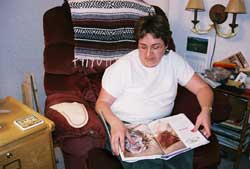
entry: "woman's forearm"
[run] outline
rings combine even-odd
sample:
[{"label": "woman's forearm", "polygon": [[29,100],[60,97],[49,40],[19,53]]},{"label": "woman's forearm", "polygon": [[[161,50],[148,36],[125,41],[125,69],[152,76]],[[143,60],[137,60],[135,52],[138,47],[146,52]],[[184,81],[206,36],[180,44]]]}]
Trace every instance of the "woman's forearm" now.
[{"label": "woman's forearm", "polygon": [[212,110],[212,106],[214,97],[212,89],[208,86],[202,86],[204,87],[200,88],[196,95],[201,108],[201,112],[211,112]]},{"label": "woman's forearm", "polygon": [[107,122],[108,122],[108,123],[111,127],[115,121],[119,120],[113,113],[111,110],[110,105],[104,101],[97,100],[95,108],[97,113],[99,114],[102,113],[102,114]]}]

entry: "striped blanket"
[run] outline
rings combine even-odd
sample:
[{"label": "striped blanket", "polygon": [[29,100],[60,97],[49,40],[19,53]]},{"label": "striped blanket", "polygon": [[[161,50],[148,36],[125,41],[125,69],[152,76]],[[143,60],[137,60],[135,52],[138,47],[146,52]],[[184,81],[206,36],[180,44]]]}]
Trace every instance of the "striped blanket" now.
[{"label": "striped blanket", "polygon": [[74,62],[75,62],[80,60],[85,66],[93,66],[94,62],[100,64],[104,61],[108,64],[117,59],[121,56],[127,53],[136,48],[136,43],[134,39],[134,27],[135,23],[140,17],[155,13],[154,8],[148,4],[141,0],[68,0],[70,8],[74,32],[75,46],[74,52],[75,56]]}]

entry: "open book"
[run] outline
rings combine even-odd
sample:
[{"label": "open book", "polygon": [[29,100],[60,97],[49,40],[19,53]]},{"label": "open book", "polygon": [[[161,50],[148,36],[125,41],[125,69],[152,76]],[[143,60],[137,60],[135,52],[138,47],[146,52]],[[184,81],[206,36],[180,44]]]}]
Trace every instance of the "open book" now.
[{"label": "open book", "polygon": [[120,153],[121,158],[123,161],[130,162],[147,159],[154,159],[158,158],[165,159],[169,159],[177,155],[200,146],[210,143],[199,131],[195,132],[190,131],[194,128],[193,123],[183,114],[180,114],[172,116],[156,120],[148,124],[128,124],[127,126],[131,136],[135,143],[131,144],[127,139],[125,142],[125,151]]}]

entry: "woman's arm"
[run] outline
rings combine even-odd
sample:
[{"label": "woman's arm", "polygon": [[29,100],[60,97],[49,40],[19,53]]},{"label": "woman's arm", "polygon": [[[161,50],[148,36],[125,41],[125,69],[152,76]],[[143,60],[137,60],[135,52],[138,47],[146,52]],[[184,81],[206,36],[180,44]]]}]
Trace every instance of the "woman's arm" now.
[{"label": "woman's arm", "polygon": [[97,113],[102,113],[105,119],[109,124],[111,128],[111,137],[110,139],[112,151],[113,151],[115,155],[119,155],[119,146],[121,149],[121,151],[124,151],[124,147],[125,137],[127,137],[131,142],[131,140],[130,136],[126,127],[118,117],[113,114],[110,107],[112,105],[116,98],[115,98],[107,92],[102,88],[100,92],[99,96],[97,100],[95,108]]},{"label": "woman's arm", "polygon": [[201,108],[201,111],[196,120],[194,131],[198,130],[200,126],[203,126],[204,128],[202,131],[205,136],[208,137],[211,135],[211,130],[210,132],[211,124],[211,115],[213,100],[213,92],[206,82],[205,82],[196,74],[194,74],[190,81],[189,81],[185,87],[190,91],[195,94],[197,98]]}]

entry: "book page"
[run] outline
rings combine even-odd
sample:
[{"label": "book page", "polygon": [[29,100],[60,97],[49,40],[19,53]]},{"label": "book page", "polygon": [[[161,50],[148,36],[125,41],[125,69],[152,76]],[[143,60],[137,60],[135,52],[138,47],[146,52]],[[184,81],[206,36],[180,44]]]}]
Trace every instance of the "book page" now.
[{"label": "book page", "polygon": [[181,152],[189,148],[185,146],[185,145],[181,140],[169,122],[170,121],[166,118],[162,118],[164,119],[161,119],[154,121],[148,125],[152,133],[154,133],[154,136],[158,143],[160,144],[161,148],[164,152],[165,156],[168,156],[172,154],[176,154],[177,152]]},{"label": "book page", "polygon": [[198,147],[202,145],[208,144],[209,142],[201,133],[200,131],[193,132],[192,129],[194,128],[194,124],[183,114],[177,114],[179,115],[172,116],[168,118],[169,123],[173,128],[179,137],[186,146],[191,149]]},{"label": "book page", "polygon": [[126,138],[125,143],[125,152],[122,153],[121,156],[123,160],[130,162],[132,162],[143,159],[151,159],[160,158],[163,154],[163,153],[157,142],[155,140],[149,129],[146,125],[142,124],[135,124],[137,125],[129,124],[131,125],[127,125],[130,135],[135,142],[134,144],[130,143]]}]

